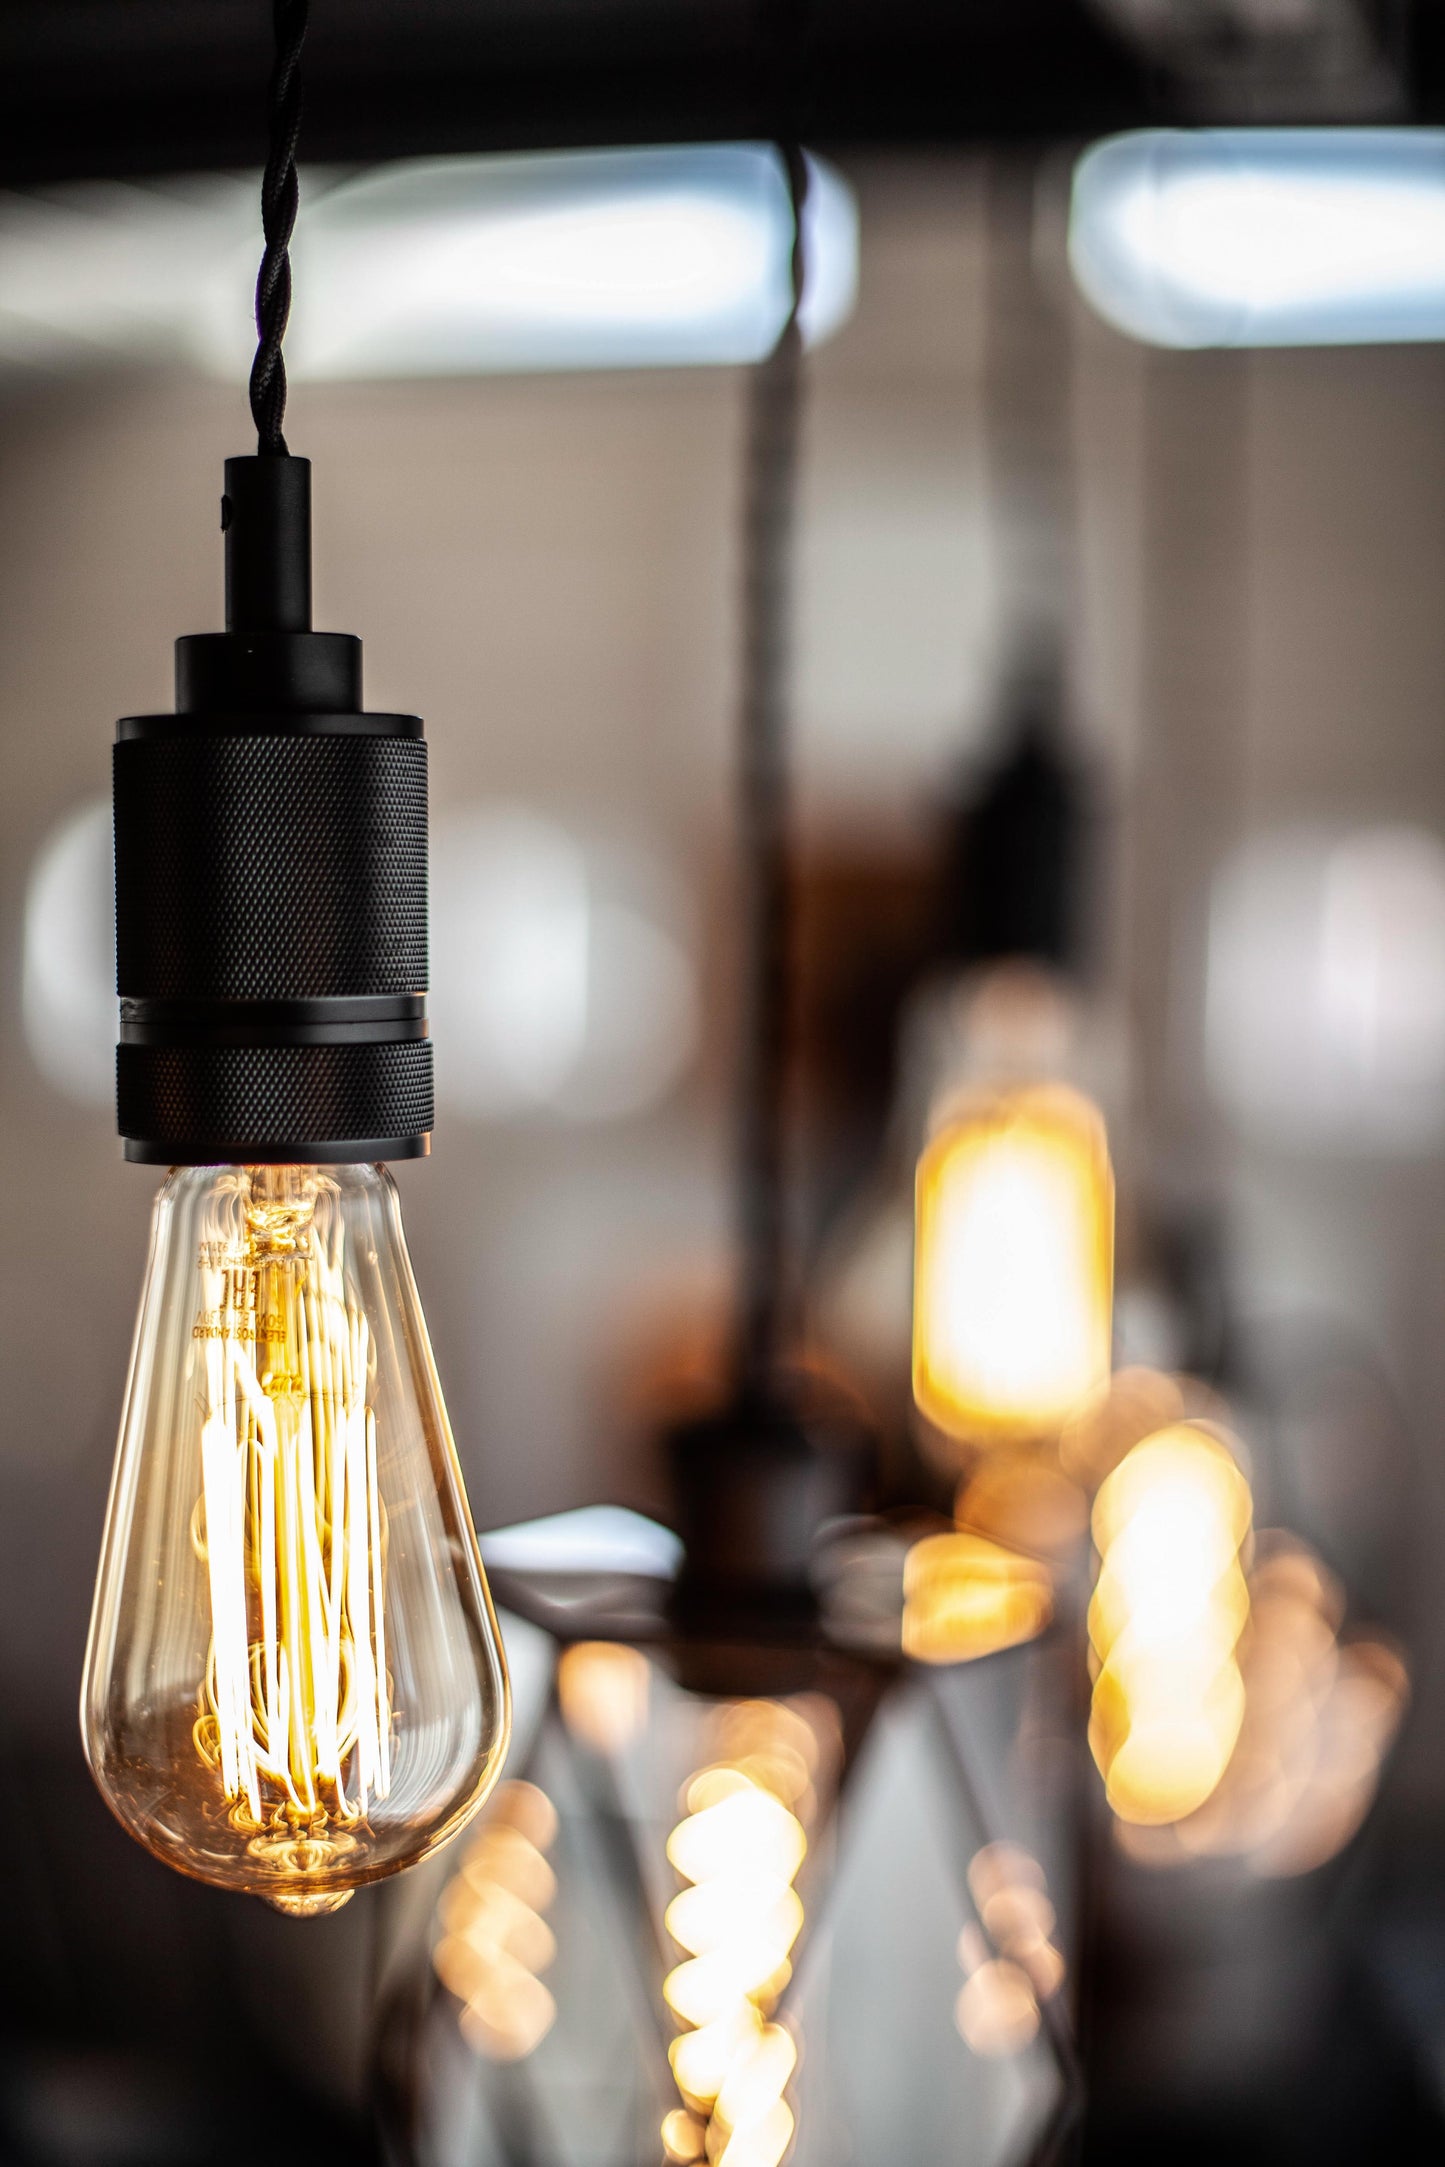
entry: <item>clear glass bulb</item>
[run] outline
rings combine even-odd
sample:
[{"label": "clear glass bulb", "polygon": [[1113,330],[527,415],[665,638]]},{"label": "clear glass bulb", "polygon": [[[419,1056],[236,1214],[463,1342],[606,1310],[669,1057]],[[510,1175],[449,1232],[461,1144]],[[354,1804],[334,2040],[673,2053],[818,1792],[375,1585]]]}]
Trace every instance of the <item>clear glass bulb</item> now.
[{"label": "clear glass bulb", "polygon": [[356,1887],[414,1864],[456,1831],[489,1793],[505,1754],[511,1713],[506,1668],[389,1175],[383,1167],[213,1166],[174,1169],[158,1195],[86,1657],[81,1719],[87,1758],[100,1790],[127,1830],[165,1863],[211,1884],[254,1893],[297,1916],[336,1909]]},{"label": "clear glass bulb", "polygon": [[1063,1085],[1048,1083],[979,1091],[957,1100],[920,1159],[917,1172],[914,1292],[914,1396],[922,1414],[946,1436],[975,1445],[1022,1443],[1054,1436],[1072,1411],[1107,1380],[1111,1350],[1114,1195],[1104,1122],[1093,1102]]}]

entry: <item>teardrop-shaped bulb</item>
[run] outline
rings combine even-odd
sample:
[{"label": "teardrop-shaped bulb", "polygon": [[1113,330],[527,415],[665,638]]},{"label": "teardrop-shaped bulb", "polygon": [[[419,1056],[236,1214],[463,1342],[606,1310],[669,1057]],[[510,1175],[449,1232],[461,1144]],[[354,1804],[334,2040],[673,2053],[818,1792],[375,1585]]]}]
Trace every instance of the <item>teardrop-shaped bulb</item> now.
[{"label": "teardrop-shaped bulb", "polygon": [[162,1861],[205,1882],[258,1895],[301,1916],[338,1907],[356,1887],[414,1864],[457,1830],[491,1790],[505,1754],[511,1713],[506,1667],[407,1252],[395,1187],[384,1167],[207,1167],[175,1169],[158,1196],[86,1657],[81,1717],[86,1754],[99,1788],[125,1827]]},{"label": "teardrop-shaped bulb", "polygon": [[1114,1188],[1103,1116],[1089,1099],[1060,1083],[1036,1083],[971,1092],[952,1105],[919,1160],[916,1185],[913,1380],[918,1409],[942,1435],[972,1446],[1019,1445],[1056,1436],[1070,1414],[1108,1381],[1112,1329]]}]

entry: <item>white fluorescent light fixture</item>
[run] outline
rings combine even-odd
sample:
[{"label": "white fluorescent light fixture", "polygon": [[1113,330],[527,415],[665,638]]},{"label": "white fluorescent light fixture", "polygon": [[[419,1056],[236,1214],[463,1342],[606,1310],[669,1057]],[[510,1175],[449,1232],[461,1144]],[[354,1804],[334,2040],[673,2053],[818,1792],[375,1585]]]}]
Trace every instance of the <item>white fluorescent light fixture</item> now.
[{"label": "white fluorescent light fixture", "polygon": [[[313,170],[302,175],[307,208],[295,242],[296,302],[286,349],[292,376],[318,381],[749,363],[772,347],[788,313],[792,218],[784,170],[769,145],[741,144],[397,163],[345,178]],[[231,380],[250,365],[256,242],[252,182],[213,177],[178,182],[74,187],[46,198],[0,197],[0,362],[40,368],[110,361],[173,363],[179,354]],[[826,340],[851,314],[857,290],[858,218],[852,189],[826,162],[810,159],[804,338]]]},{"label": "white fluorescent light fixture", "polygon": [[[765,145],[738,145],[440,161],[386,168],[335,189],[309,212],[297,253],[297,304],[290,352],[300,376],[350,378],[741,363],[757,360],[773,346],[788,312],[792,221],[785,176],[776,154]],[[857,215],[852,193],[833,168],[812,159],[805,227],[809,273],[802,328],[811,343],[835,331],[853,309],[857,279]]]},{"label": "white fluorescent light fixture", "polygon": [[1105,140],[1080,157],[1073,179],[1068,251],[1076,280],[1093,307],[1114,326],[1147,343],[1175,348],[1288,346],[1426,341],[1445,338],[1445,130],[1313,128],[1138,132]]}]

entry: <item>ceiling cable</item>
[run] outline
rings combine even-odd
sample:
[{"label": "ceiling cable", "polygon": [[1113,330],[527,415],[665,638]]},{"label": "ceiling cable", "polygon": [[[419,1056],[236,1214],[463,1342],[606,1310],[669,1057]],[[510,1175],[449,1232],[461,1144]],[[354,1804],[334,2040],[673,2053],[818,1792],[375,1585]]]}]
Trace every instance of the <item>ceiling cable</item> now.
[{"label": "ceiling cable", "polygon": [[297,215],[299,193],[296,160],[302,115],[301,55],[307,27],[310,0],[273,0],[275,55],[268,96],[269,151],[260,194],[265,245],[256,285],[255,310],[258,346],[250,377],[249,394],[260,454],[285,457],[289,450],[282,429],[287,397],[287,381],[282,346],[290,311],[292,286],[289,247]]},{"label": "ceiling cable", "polygon": [[799,144],[778,145],[788,184],[792,216],[789,310],[773,350],[750,374],[743,582],[743,654],[739,762],[739,817],[743,875],[745,1010],[739,1082],[739,1159],[742,1272],[739,1363],[743,1388],[766,1398],[788,1337],[787,1184],[786,1158],[794,919],[790,835],[789,619],[800,423],[802,336],[800,317],[807,277],[805,220],[810,168]]}]

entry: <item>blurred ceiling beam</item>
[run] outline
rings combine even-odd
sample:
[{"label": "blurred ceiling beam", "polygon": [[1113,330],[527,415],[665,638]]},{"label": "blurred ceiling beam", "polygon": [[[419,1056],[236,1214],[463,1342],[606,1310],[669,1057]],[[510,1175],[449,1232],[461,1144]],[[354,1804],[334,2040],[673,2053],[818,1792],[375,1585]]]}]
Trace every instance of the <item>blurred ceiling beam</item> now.
[{"label": "blurred ceiling beam", "polygon": [[[837,150],[1044,142],[1174,121],[1445,120],[1445,11],[1436,0],[807,0],[812,16],[806,131],[815,144]],[[758,56],[769,0],[332,0],[313,9],[306,146],[313,160],[342,163],[456,152],[755,137],[777,130]],[[266,0],[0,0],[0,186],[255,165],[270,49]]]},{"label": "blurred ceiling beam", "polygon": [[1122,34],[1165,81],[1167,98],[1183,118],[1241,123],[1385,122],[1412,117],[1413,18],[1418,11],[1412,0],[1091,0],[1099,16]]},{"label": "blurred ceiling beam", "polygon": [[[306,142],[311,158],[339,162],[454,152],[761,136],[775,129],[757,56],[766,0],[335,0],[312,10]],[[0,183],[14,186],[77,178],[250,165],[257,160],[269,50],[269,9],[259,0],[0,0]],[[808,133],[819,144],[852,147],[1047,139],[1159,120],[1148,58],[1084,0],[812,0]]]}]

